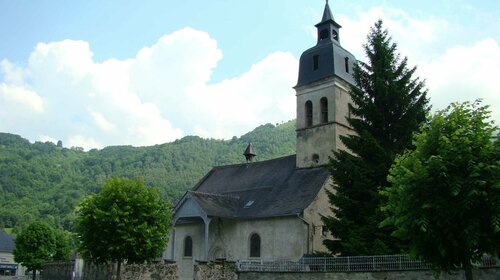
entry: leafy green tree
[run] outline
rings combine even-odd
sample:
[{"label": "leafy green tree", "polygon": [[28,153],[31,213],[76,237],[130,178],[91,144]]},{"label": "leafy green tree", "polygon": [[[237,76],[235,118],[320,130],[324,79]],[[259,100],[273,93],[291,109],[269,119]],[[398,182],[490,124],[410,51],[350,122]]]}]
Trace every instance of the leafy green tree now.
[{"label": "leafy green tree", "polygon": [[42,269],[43,264],[55,260],[64,260],[69,258],[69,249],[67,241],[63,234],[55,230],[46,224],[38,221],[32,223],[26,228],[20,232],[15,241],[14,258],[16,262],[20,263],[33,273],[33,279],[36,279],[36,271]]},{"label": "leafy green tree", "polygon": [[388,215],[383,224],[395,225],[394,235],[407,240],[412,254],[432,264],[439,270],[448,270],[461,266],[466,270],[466,279],[472,279],[471,263],[480,260],[484,253],[495,254],[500,247],[500,144],[495,133],[498,128],[488,120],[489,114],[486,106],[480,106],[479,102],[471,103],[467,102],[462,104],[452,104],[446,109],[437,113],[414,137],[415,149],[398,156],[390,170],[389,182],[393,185],[381,193],[389,199],[383,209]]},{"label": "leafy green tree", "polygon": [[56,240],[55,239],[56,248],[55,252],[53,256],[53,260],[68,260],[71,253],[70,238],[70,233],[69,233],[65,231],[55,229],[54,232]]},{"label": "leafy green tree", "polygon": [[341,136],[341,140],[349,150],[337,150],[331,160],[331,173],[336,185],[335,191],[328,194],[334,216],[323,217],[324,223],[337,239],[324,241],[325,246],[333,253],[340,253],[344,255],[386,254],[400,251],[399,245],[390,235],[390,229],[379,229],[379,223],[384,219],[379,210],[381,198],[378,192],[380,188],[387,185],[386,179],[391,165],[396,155],[402,152],[411,145],[411,135],[425,119],[429,109],[424,83],[414,76],[416,68],[408,68],[407,59],[396,54],[396,46],[383,28],[382,21],[378,21],[370,31],[364,48],[369,63],[358,62],[352,73],[358,87],[351,87],[352,107],[350,104],[351,116],[347,120],[356,133],[355,135]]},{"label": "leafy green tree", "polygon": [[106,182],[100,193],[89,196],[82,201],[78,210],[76,229],[79,239],[79,249],[85,259],[97,264],[111,262],[118,263],[117,274],[118,279],[120,279],[121,264],[125,261],[129,263],[140,263],[157,258],[165,247],[168,241],[168,234],[171,227],[171,206],[161,198],[157,189],[145,186],[142,181],[122,178],[112,178]]}]

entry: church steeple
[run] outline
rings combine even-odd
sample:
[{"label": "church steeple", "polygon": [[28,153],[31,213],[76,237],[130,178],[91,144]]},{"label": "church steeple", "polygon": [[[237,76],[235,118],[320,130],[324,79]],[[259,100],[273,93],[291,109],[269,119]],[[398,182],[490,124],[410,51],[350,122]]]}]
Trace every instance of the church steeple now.
[{"label": "church steeple", "polygon": [[329,5],[328,0],[326,0],[326,3],[323,14],[322,22],[325,22],[329,20],[333,20],[333,18]]},{"label": "church steeple", "polygon": [[327,0],[326,3],[323,14],[322,21],[315,25],[317,29],[318,39],[318,44],[325,42],[332,41],[340,42],[339,39],[339,29],[342,27],[337,23],[336,23],[332,15],[332,13]]},{"label": "church steeple", "polygon": [[303,53],[300,59],[299,74],[297,87],[308,84],[332,76],[338,76],[354,86],[354,81],[351,74],[352,64],[356,61],[354,56],[341,47],[339,36],[339,31],[341,27],[334,19],[328,1],[326,1],[321,22],[315,25],[317,29],[317,44],[313,47]]},{"label": "church steeple", "polygon": [[329,4],[327,0],[321,22],[315,25],[318,35],[317,44],[311,48],[303,52],[300,59],[298,81],[295,87],[297,99],[297,138],[296,142],[297,162],[297,167],[302,168],[327,164],[332,151],[343,148],[339,135],[347,135],[353,133],[346,119],[349,115],[348,105],[351,101],[349,93],[350,87],[356,85],[352,75],[353,65],[356,61],[355,57],[342,47],[339,40],[339,31],[341,27],[334,19]]}]

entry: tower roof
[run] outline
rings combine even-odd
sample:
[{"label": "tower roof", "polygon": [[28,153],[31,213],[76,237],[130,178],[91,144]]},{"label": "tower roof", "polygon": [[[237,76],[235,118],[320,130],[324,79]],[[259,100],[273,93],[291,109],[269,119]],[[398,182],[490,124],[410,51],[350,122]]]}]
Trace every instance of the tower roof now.
[{"label": "tower roof", "polygon": [[326,0],[326,3],[323,14],[322,22],[327,22],[325,21],[333,20],[333,18],[329,5],[328,0]]},{"label": "tower roof", "polygon": [[257,156],[256,155],[253,149],[253,147],[251,143],[249,143],[243,154],[245,157],[247,161],[252,161],[253,157]]},{"label": "tower roof", "polygon": [[296,86],[300,86],[312,83],[333,76],[337,76],[354,86],[355,82],[350,71],[353,67],[356,60],[354,56],[342,47],[340,43],[340,30],[341,26],[333,19],[332,13],[328,1],[326,1],[322,21],[316,25],[318,37],[316,46],[307,50],[301,55],[299,67],[299,74],[298,81]]},{"label": "tower roof", "polygon": [[341,28],[341,27],[334,19],[329,5],[328,0],[327,0],[325,6],[322,19],[321,22],[315,25],[317,27],[324,24],[324,23],[328,23],[332,24],[337,28]]}]

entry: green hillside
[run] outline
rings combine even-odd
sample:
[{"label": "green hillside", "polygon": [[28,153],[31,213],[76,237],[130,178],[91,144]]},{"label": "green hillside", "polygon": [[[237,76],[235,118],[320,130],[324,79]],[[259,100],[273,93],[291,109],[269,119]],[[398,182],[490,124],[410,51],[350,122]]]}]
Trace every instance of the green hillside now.
[{"label": "green hillside", "polygon": [[257,154],[256,160],[260,161],[283,156],[295,153],[295,120],[276,126],[269,124],[263,125],[240,137],[229,140],[204,139],[194,136],[188,136],[170,143],[146,147],[116,146],[85,152],[78,148],[69,148],[59,147],[50,142],[43,143],[39,142],[32,143],[16,135],[0,132],[0,228],[14,228],[14,233],[19,228],[35,219],[42,219],[55,226],[70,229],[72,224],[74,209],[80,200],[89,193],[98,191],[107,177],[116,176],[143,179],[147,185],[159,187],[164,197],[173,203],[214,166],[245,162],[242,154],[248,143],[252,143]]}]

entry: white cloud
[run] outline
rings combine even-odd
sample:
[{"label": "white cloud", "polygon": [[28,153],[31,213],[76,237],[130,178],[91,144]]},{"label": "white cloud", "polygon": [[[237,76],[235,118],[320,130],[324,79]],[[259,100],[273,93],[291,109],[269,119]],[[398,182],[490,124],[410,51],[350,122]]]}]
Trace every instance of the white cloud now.
[{"label": "white cloud", "polygon": [[289,53],[277,52],[256,63],[245,74],[214,84],[209,83],[211,75],[223,53],[217,46],[217,42],[206,33],[190,28],[186,28],[162,37],[154,45],[140,49],[136,56],[125,60],[110,59],[100,63],[93,60],[93,54],[87,42],[68,40],[50,43],[39,43],[32,52],[27,67],[18,66],[6,60],[1,61],[0,86],[1,117],[8,121],[0,123],[0,130],[19,134],[32,140],[61,139],[68,147],[99,148],[110,145],[129,144],[139,146],[168,142],[188,134],[196,134],[207,137],[226,138],[242,134],[263,123],[288,120],[294,117],[294,92],[292,87],[296,81],[297,60]]},{"label": "white cloud", "polygon": [[438,59],[424,62],[420,64],[419,71],[421,75],[427,77],[427,84],[432,103],[436,110],[445,108],[449,103],[454,102],[473,101],[480,98],[483,99],[483,104],[491,105],[492,116],[496,123],[500,125],[500,87],[497,80],[500,75],[500,45],[494,40],[489,38],[468,46],[457,46],[447,50],[445,54]]},{"label": "white cloud", "polygon": [[[298,62],[290,53],[275,52],[252,66],[249,71],[236,78],[225,80],[217,84],[209,85],[194,86],[187,89],[187,100],[206,120],[195,120],[196,134],[206,137],[227,138],[247,132],[260,124],[269,122],[274,123],[292,119],[295,115],[295,96],[292,87],[296,81]],[[206,129],[213,126],[213,130]]]},{"label": "white cloud", "polygon": [[[95,62],[88,42],[67,40],[37,45],[30,56],[28,65],[23,67],[4,60],[0,62],[0,130],[19,134],[32,140],[60,139],[69,147],[100,148],[110,145],[128,144],[138,146],[168,142],[189,134],[215,138],[227,138],[240,135],[264,123],[278,123],[295,117],[295,96],[293,88],[297,80],[298,60],[288,52],[275,52],[257,62],[241,75],[215,83],[210,82],[211,75],[223,55],[216,42],[208,33],[190,28],[185,28],[170,34],[163,36],[154,44],[143,48],[133,57],[124,60],[112,59],[101,62]],[[399,10],[383,8],[373,8],[352,18],[339,15],[336,20],[344,26],[341,32],[341,44],[360,58],[369,28],[381,17],[393,38],[399,44],[401,53],[416,61],[420,77],[427,79],[433,105],[440,108],[455,100],[484,98],[485,103],[492,105],[498,120],[498,87],[495,83],[500,62],[498,43],[490,39],[464,46],[457,46],[439,54],[433,48],[447,38],[442,34],[450,30],[446,21],[432,18],[416,19]],[[427,51],[433,55],[422,56]]]},{"label": "white cloud", "polygon": [[81,135],[74,135],[69,137],[67,146],[72,147],[80,147],[88,150],[94,148],[103,148],[104,146],[96,140],[90,137],[88,137]]},{"label": "white cloud", "polygon": [[384,28],[389,30],[389,34],[398,45],[398,52],[414,61],[426,57],[435,52],[435,44],[445,36],[451,29],[450,25],[446,20],[433,17],[419,19],[411,17],[408,13],[400,9],[384,7],[373,7],[366,11],[361,11],[357,13],[357,17],[353,18],[343,15],[339,15],[336,19],[343,26],[340,39],[342,44],[346,49],[351,50],[358,59],[365,60],[365,55],[361,46],[366,43],[366,38],[372,26],[380,19],[384,21]]},{"label": "white cloud", "polygon": [[409,58],[409,67],[414,65],[418,67],[417,76],[426,80],[426,85],[429,90],[429,96],[434,110],[443,109],[452,102],[472,101],[480,98],[484,99],[483,104],[491,105],[492,116],[496,123],[500,123],[500,87],[496,81],[500,74],[500,46],[494,39],[489,38],[476,42],[470,42],[470,45],[457,45],[448,47],[449,43],[448,39],[460,32],[460,27],[452,27],[446,20],[433,17],[421,18],[416,18],[401,10],[384,7],[374,7],[367,11],[359,12],[355,18],[339,15],[336,19],[343,26],[340,39],[343,46],[348,50],[353,52],[358,59],[365,60],[364,51],[360,46],[366,43],[366,37],[370,29],[378,19],[383,19],[385,28],[389,29],[389,34],[398,45],[398,53]]},{"label": "white cloud", "polygon": [[[42,98],[34,91],[25,88],[21,86],[9,85],[2,83],[0,86],[0,98],[4,100],[0,104],[2,105],[6,104],[10,104],[16,107],[15,110],[21,110],[26,109],[31,112],[38,113],[42,113],[44,110],[44,106]],[[13,109],[11,106],[11,110]]]},{"label": "white cloud", "polygon": [[94,110],[89,110],[89,114],[92,116],[95,123],[103,132],[109,132],[115,129],[115,125],[107,120],[104,116],[104,115],[98,112],[92,111]]},{"label": "white cloud", "polygon": [[39,138],[40,141],[43,142],[53,142],[51,143],[55,144],[59,141],[58,140],[54,138],[47,135],[40,135]]}]

